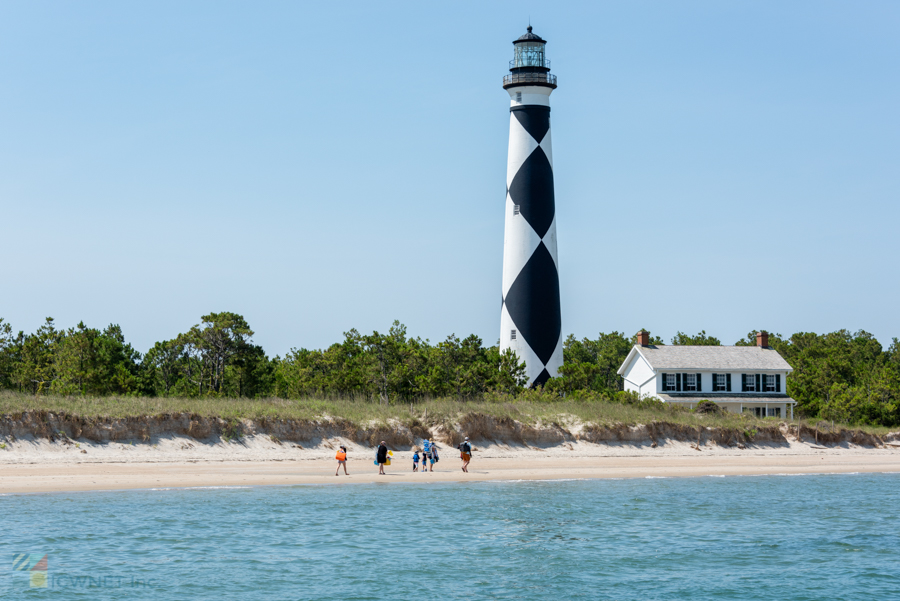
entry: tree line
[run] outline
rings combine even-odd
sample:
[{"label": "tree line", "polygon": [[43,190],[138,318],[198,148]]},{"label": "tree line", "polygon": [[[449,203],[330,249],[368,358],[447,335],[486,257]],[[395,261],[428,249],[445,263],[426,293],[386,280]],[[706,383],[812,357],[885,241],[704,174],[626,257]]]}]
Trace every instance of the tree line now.
[{"label": "tree line", "polygon": [[481,339],[473,335],[460,339],[453,334],[437,344],[407,335],[405,326],[396,321],[387,333],[360,334],[355,328],[344,334],[344,339],[322,350],[292,349],[286,356],[270,358],[252,339],[254,332],[242,315],[225,312],[202,315],[200,323],[172,339],[157,342],[143,355],[127,343],[118,324],[99,330],[82,324],[61,330],[50,317],[34,333],[14,332],[10,324],[0,318],[0,388],[35,394],[104,395],[268,397],[298,398],[315,394],[406,402],[427,397],[447,397],[472,398],[490,391],[514,394],[523,391],[525,368],[512,352],[501,353],[497,347],[485,347]]},{"label": "tree line", "polygon": [[[156,343],[143,355],[127,343],[120,327],[113,324],[100,331],[82,324],[61,330],[50,317],[33,333],[17,332],[0,317],[0,388],[35,394],[266,397],[294,398],[328,395],[391,403],[443,397],[477,398],[489,393],[516,395],[524,391],[525,367],[510,350],[504,353],[473,335],[463,338],[452,335],[437,343],[408,336],[405,326],[395,321],[386,333],[362,334],[354,329],[344,333],[344,339],[324,349],[295,348],[284,356],[269,357],[253,340],[254,333],[243,316],[225,311],[202,316],[200,323],[172,339]],[[769,342],[794,369],[787,382],[787,393],[798,402],[797,410],[806,417],[891,426],[900,424],[900,344],[895,337],[887,351],[870,333],[841,330],[826,334],[800,332],[788,337],[770,333]],[[543,397],[608,398],[621,397],[623,382],[616,372],[637,339],[618,332],[600,333],[596,339],[569,337],[564,341],[564,362],[559,375],[546,383]],[[692,336],[679,331],[669,342],[675,345],[721,345],[721,341],[703,331]],[[735,345],[756,345],[756,330]],[[664,344],[664,340],[654,336],[652,344]]]}]

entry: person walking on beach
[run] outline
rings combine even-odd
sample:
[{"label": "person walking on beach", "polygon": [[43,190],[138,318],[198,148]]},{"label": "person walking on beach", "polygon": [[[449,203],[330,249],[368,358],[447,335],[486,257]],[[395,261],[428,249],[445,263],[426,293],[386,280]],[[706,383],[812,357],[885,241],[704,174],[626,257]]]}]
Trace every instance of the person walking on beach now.
[{"label": "person walking on beach", "polygon": [[422,470],[423,473],[428,471],[428,463],[431,454],[430,449],[430,442],[427,438],[423,440]]},{"label": "person walking on beach", "polygon": [[377,450],[376,460],[379,466],[379,475],[385,475],[384,468],[387,461],[388,451],[385,441],[381,441],[381,442]]},{"label": "person walking on beach", "polygon": [[418,470],[418,466],[420,459],[419,453],[417,447],[414,451],[413,460],[413,472],[419,471]]},{"label": "person walking on beach", "polygon": [[430,451],[430,471],[433,472],[434,470],[434,464],[439,461],[438,451],[438,447],[433,440],[429,440],[430,446],[429,445]]},{"label": "person walking on beach", "polygon": [[467,467],[471,459],[472,448],[468,437],[465,437],[465,439],[458,447],[460,451],[460,456],[463,462],[462,471],[468,473]]},{"label": "person walking on beach", "polygon": [[344,469],[345,475],[349,475],[347,471],[346,461],[347,459],[347,451],[345,446],[340,446],[338,451],[336,455],[336,460],[338,461],[338,465],[335,476],[338,476],[342,465]]}]

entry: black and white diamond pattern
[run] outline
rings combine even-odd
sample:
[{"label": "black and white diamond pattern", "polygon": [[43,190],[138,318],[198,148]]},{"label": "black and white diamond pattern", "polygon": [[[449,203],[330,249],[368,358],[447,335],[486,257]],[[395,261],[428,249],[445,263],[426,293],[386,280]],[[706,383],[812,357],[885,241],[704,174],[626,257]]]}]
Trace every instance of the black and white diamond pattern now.
[{"label": "black and white diamond pattern", "polygon": [[512,348],[526,363],[529,386],[541,385],[555,375],[562,362],[562,341],[552,157],[549,116],[549,106],[535,105],[518,105],[511,108],[507,188],[507,203],[504,247],[503,298],[501,317],[501,349]]}]

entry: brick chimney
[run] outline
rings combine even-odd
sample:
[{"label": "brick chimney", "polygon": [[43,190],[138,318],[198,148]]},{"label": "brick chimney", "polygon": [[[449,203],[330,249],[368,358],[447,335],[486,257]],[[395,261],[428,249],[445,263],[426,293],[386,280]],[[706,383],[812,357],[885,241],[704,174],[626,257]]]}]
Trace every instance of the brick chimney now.
[{"label": "brick chimney", "polygon": [[757,346],[762,348],[766,348],[769,346],[768,337],[769,337],[768,333],[764,331],[757,332]]},{"label": "brick chimney", "polygon": [[637,335],[637,343],[642,346],[650,346],[650,333],[642,329]]}]

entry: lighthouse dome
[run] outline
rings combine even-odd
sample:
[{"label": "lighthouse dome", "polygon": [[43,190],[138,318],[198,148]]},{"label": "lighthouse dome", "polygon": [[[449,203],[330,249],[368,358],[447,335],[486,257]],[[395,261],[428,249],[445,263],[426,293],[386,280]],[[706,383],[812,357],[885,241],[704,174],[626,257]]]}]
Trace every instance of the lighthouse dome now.
[{"label": "lighthouse dome", "polygon": [[532,33],[532,26],[529,25],[527,28],[527,32],[521,36],[513,42],[514,44],[518,43],[531,41],[538,42],[546,43],[546,41],[536,34]]}]

